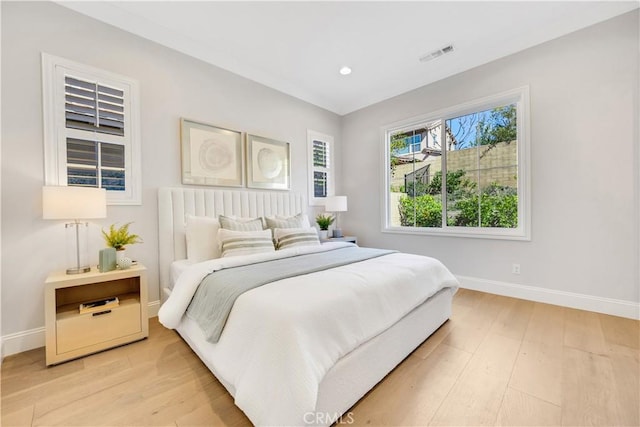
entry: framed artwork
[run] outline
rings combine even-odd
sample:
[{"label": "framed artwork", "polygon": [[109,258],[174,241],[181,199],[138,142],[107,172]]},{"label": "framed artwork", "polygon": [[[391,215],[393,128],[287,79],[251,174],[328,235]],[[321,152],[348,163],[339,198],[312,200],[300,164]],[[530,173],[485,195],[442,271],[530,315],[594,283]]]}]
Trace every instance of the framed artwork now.
[{"label": "framed artwork", "polygon": [[182,118],[181,123],[181,147],[182,169],[182,184],[242,187],[244,183],[244,149],[241,132],[221,128],[210,125],[189,120]]},{"label": "framed artwork", "polygon": [[248,187],[265,189],[286,190],[290,190],[290,143],[279,141],[249,134],[247,134],[247,161]]}]

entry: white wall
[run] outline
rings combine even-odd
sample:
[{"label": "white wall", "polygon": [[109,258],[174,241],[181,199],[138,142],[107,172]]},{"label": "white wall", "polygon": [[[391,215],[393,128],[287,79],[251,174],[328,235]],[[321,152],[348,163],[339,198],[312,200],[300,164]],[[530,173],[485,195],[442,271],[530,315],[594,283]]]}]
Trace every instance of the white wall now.
[{"label": "white wall", "polygon": [[44,344],[42,328],[44,324],[43,283],[49,271],[65,268],[64,228],[60,222],[41,220],[41,190],[44,181],[41,73],[40,54],[44,52],[131,77],[139,81],[141,90],[143,206],[108,207],[108,218],[93,225],[93,262],[97,263],[97,251],[104,245],[99,237],[99,229],[115,222],[133,221],[132,230],[143,237],[145,243],[128,247],[131,255],[149,268],[149,301],[159,300],[157,233],[157,188],[163,186],[180,186],[179,118],[183,117],[290,142],[292,158],[292,191],[307,193],[307,128],[334,136],[338,148],[340,144],[341,120],[339,116],[251,81],[48,2],[2,2],[2,324],[2,336],[14,343],[8,352]]},{"label": "white wall", "polygon": [[[344,190],[349,198],[349,212],[343,215],[343,229],[358,236],[361,245],[392,248],[438,257],[456,274],[462,277],[464,286],[629,316],[638,316],[639,299],[638,200],[640,190],[638,178],[638,97],[639,55],[638,10],[423,87],[350,114],[343,118],[343,159],[358,159],[344,163]],[[380,129],[383,125],[525,85],[530,85],[531,111],[532,240],[528,242],[390,234],[381,232],[381,175],[387,171],[380,161],[382,147]],[[521,275],[511,274],[512,262],[521,264]],[[438,60],[428,66],[437,67]]]}]

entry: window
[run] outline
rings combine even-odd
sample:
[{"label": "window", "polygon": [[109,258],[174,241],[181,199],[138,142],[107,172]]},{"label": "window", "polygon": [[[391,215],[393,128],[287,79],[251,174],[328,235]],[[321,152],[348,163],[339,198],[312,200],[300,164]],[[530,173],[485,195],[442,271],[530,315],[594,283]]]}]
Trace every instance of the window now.
[{"label": "window", "polygon": [[529,239],[528,143],[528,88],[523,88],[384,127],[383,134],[385,148],[384,169],[387,173],[384,180],[385,205],[383,231],[514,239]]},{"label": "window", "polygon": [[[421,149],[422,141],[422,136],[419,132],[418,134],[414,134],[406,135],[402,134],[396,135],[396,142],[398,147],[394,149],[394,154],[399,155],[418,153]],[[412,132],[416,132],[413,129]]]},{"label": "window", "polygon": [[309,130],[308,133],[309,155],[309,203],[313,206],[319,206],[324,205],[325,198],[334,194],[334,177],[333,152],[333,137]]},{"label": "window", "polygon": [[134,80],[46,54],[42,54],[45,145],[45,179],[47,185],[64,185],[106,188],[109,204],[141,204],[140,138],[138,100],[138,84]]}]

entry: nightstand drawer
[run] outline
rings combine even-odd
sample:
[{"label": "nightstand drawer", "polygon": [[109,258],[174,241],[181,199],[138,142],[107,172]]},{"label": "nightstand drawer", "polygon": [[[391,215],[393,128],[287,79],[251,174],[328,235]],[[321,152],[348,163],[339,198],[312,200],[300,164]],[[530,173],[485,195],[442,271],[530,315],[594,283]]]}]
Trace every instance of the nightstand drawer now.
[{"label": "nightstand drawer", "polygon": [[138,301],[127,300],[119,306],[103,312],[80,314],[60,318],[56,321],[57,335],[57,354],[64,353],[140,332],[142,331],[140,305]]}]

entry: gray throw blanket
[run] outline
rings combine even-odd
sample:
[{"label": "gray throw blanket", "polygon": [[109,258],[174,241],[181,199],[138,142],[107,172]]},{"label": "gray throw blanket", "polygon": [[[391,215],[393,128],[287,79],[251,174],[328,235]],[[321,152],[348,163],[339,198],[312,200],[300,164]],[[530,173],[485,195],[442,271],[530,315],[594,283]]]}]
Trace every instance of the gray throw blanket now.
[{"label": "gray throw blanket", "polygon": [[235,301],[242,293],[263,285],[279,280],[320,271],[386,255],[395,251],[352,246],[339,248],[330,251],[296,256],[225,269],[211,273],[204,278],[198,288],[187,310],[187,316],[196,321],[204,333],[208,341],[217,343]]}]

